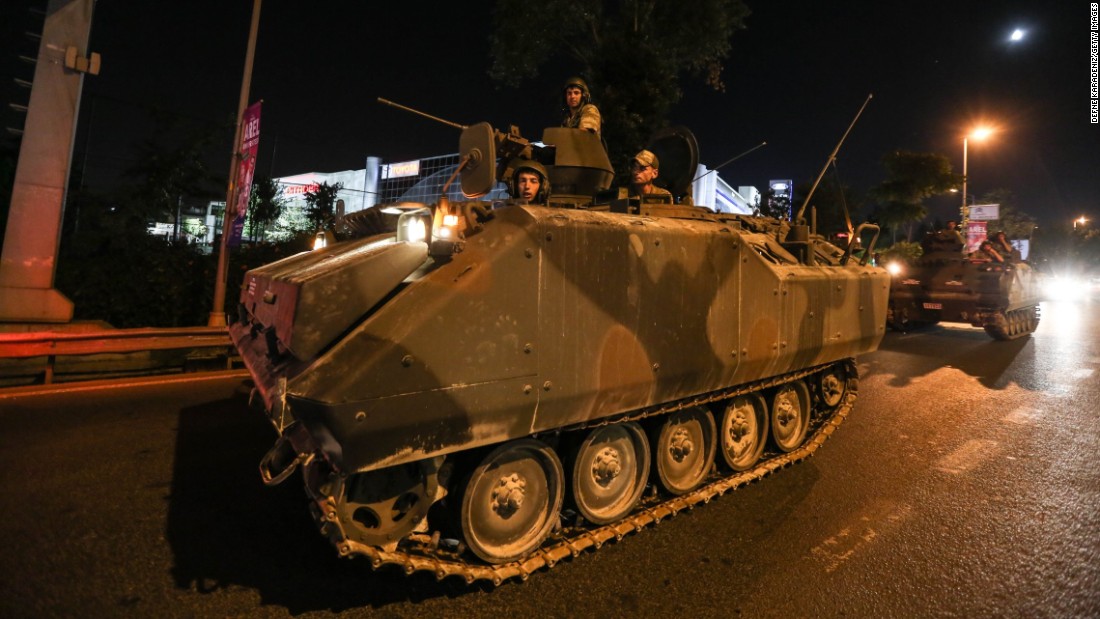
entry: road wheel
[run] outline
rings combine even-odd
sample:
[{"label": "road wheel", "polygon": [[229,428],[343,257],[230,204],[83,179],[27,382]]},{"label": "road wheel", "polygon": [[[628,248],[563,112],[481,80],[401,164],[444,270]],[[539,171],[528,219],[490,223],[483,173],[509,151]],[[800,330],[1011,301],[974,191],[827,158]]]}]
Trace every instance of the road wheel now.
[{"label": "road wheel", "polygon": [[751,394],[737,397],[730,401],[723,415],[720,435],[722,454],[727,465],[735,471],[744,471],[750,469],[760,459],[768,433],[768,419],[765,402],[760,394]]},{"label": "road wheel", "polygon": [[809,392],[804,382],[799,379],[783,386],[776,390],[771,401],[770,417],[772,438],[777,448],[784,452],[790,452],[798,448],[806,437],[810,419],[810,411]]},{"label": "road wheel", "polygon": [[714,462],[716,447],[716,431],[715,422],[709,410],[701,406],[673,413],[661,418],[652,432],[653,439],[654,465],[658,482],[665,490],[674,495],[682,495],[698,487],[709,473]]},{"label": "road wheel", "polygon": [[594,524],[606,524],[620,519],[631,511],[641,498],[649,473],[649,446],[645,433],[637,423],[628,422],[596,428],[590,431],[568,459],[573,499],[580,514]]},{"label": "road wheel", "polygon": [[489,563],[499,564],[522,558],[537,548],[558,522],[563,496],[564,476],[562,466],[555,452],[542,442],[532,439],[522,439],[501,445],[488,454],[470,474],[464,488],[460,518],[466,544],[478,557]]},{"label": "road wheel", "polygon": [[825,408],[831,410],[837,407],[843,400],[847,390],[847,382],[842,367],[835,365],[826,369],[819,374],[817,384],[818,390],[818,394]]}]

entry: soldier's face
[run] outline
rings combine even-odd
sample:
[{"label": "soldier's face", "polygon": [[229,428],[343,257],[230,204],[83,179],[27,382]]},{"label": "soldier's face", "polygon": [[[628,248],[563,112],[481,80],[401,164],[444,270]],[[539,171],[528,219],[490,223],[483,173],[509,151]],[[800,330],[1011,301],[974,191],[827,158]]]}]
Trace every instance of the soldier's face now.
[{"label": "soldier's face", "polygon": [[565,98],[567,106],[572,110],[577,109],[581,104],[583,94],[580,88],[576,87],[570,87],[565,90]]},{"label": "soldier's face", "polygon": [[518,176],[518,187],[519,197],[525,200],[530,201],[534,200],[541,186],[541,179],[538,174],[530,172],[520,172]]},{"label": "soldier's face", "polygon": [[647,184],[653,181],[658,175],[657,169],[650,166],[645,166],[635,160],[632,167],[633,183],[639,185]]}]

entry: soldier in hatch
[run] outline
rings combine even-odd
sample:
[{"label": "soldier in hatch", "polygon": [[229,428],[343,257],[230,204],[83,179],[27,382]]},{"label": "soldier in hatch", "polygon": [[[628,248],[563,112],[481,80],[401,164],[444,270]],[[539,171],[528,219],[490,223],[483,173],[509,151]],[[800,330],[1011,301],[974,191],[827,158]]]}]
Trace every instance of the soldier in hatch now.
[{"label": "soldier in hatch", "polygon": [[1005,261],[1004,260],[1003,256],[997,251],[989,240],[984,240],[977,251],[973,252],[970,256],[971,259],[988,261],[1000,263]]},{"label": "soldier in hatch", "polygon": [[564,115],[562,127],[579,128],[600,135],[601,129],[601,116],[599,110],[591,101],[591,96],[586,82],[578,77],[573,77],[567,80],[563,88],[563,111]]},{"label": "soldier in hatch", "polygon": [[516,200],[529,204],[545,204],[550,191],[548,177],[545,169],[539,162],[531,160],[519,160],[512,163],[514,169],[509,186],[510,195]]},{"label": "soldier in hatch", "polygon": [[654,184],[654,180],[659,176],[659,160],[655,154],[647,150],[641,150],[632,160],[631,180],[630,193],[631,197],[638,197],[646,195],[670,195],[669,191]]}]

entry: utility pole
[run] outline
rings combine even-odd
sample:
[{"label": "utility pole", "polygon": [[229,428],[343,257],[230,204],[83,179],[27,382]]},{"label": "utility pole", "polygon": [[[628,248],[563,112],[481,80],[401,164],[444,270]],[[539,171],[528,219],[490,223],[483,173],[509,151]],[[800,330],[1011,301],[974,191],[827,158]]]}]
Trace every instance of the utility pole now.
[{"label": "utility pole", "polygon": [[228,265],[229,233],[233,221],[231,210],[236,204],[238,167],[241,159],[240,144],[241,146],[242,121],[248,102],[253,64],[262,0],[254,0],[251,24],[239,101],[235,135],[233,142],[225,211],[223,215],[222,233],[215,282],[213,306],[209,315],[208,326],[214,327],[227,326],[226,318],[224,310],[226,293]]}]

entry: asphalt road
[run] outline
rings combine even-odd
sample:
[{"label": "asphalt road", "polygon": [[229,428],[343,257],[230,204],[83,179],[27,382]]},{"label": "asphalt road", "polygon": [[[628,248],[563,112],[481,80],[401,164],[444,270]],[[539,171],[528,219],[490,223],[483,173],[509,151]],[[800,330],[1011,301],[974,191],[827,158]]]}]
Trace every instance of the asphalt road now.
[{"label": "asphalt road", "polygon": [[1016,342],[993,342],[980,330],[951,324],[909,334],[888,334],[880,351],[860,358],[860,397],[853,414],[812,459],[687,513],[519,582],[493,588],[371,570],[363,561],[340,560],[312,525],[297,478],[271,490],[259,483],[256,465],[275,437],[265,419],[247,408],[247,391],[238,378],[156,381],[130,386],[73,389],[0,398],[0,617],[118,616],[381,617],[658,616],[787,617],[1100,617],[1100,311],[1087,304],[1045,304],[1039,332]]}]

